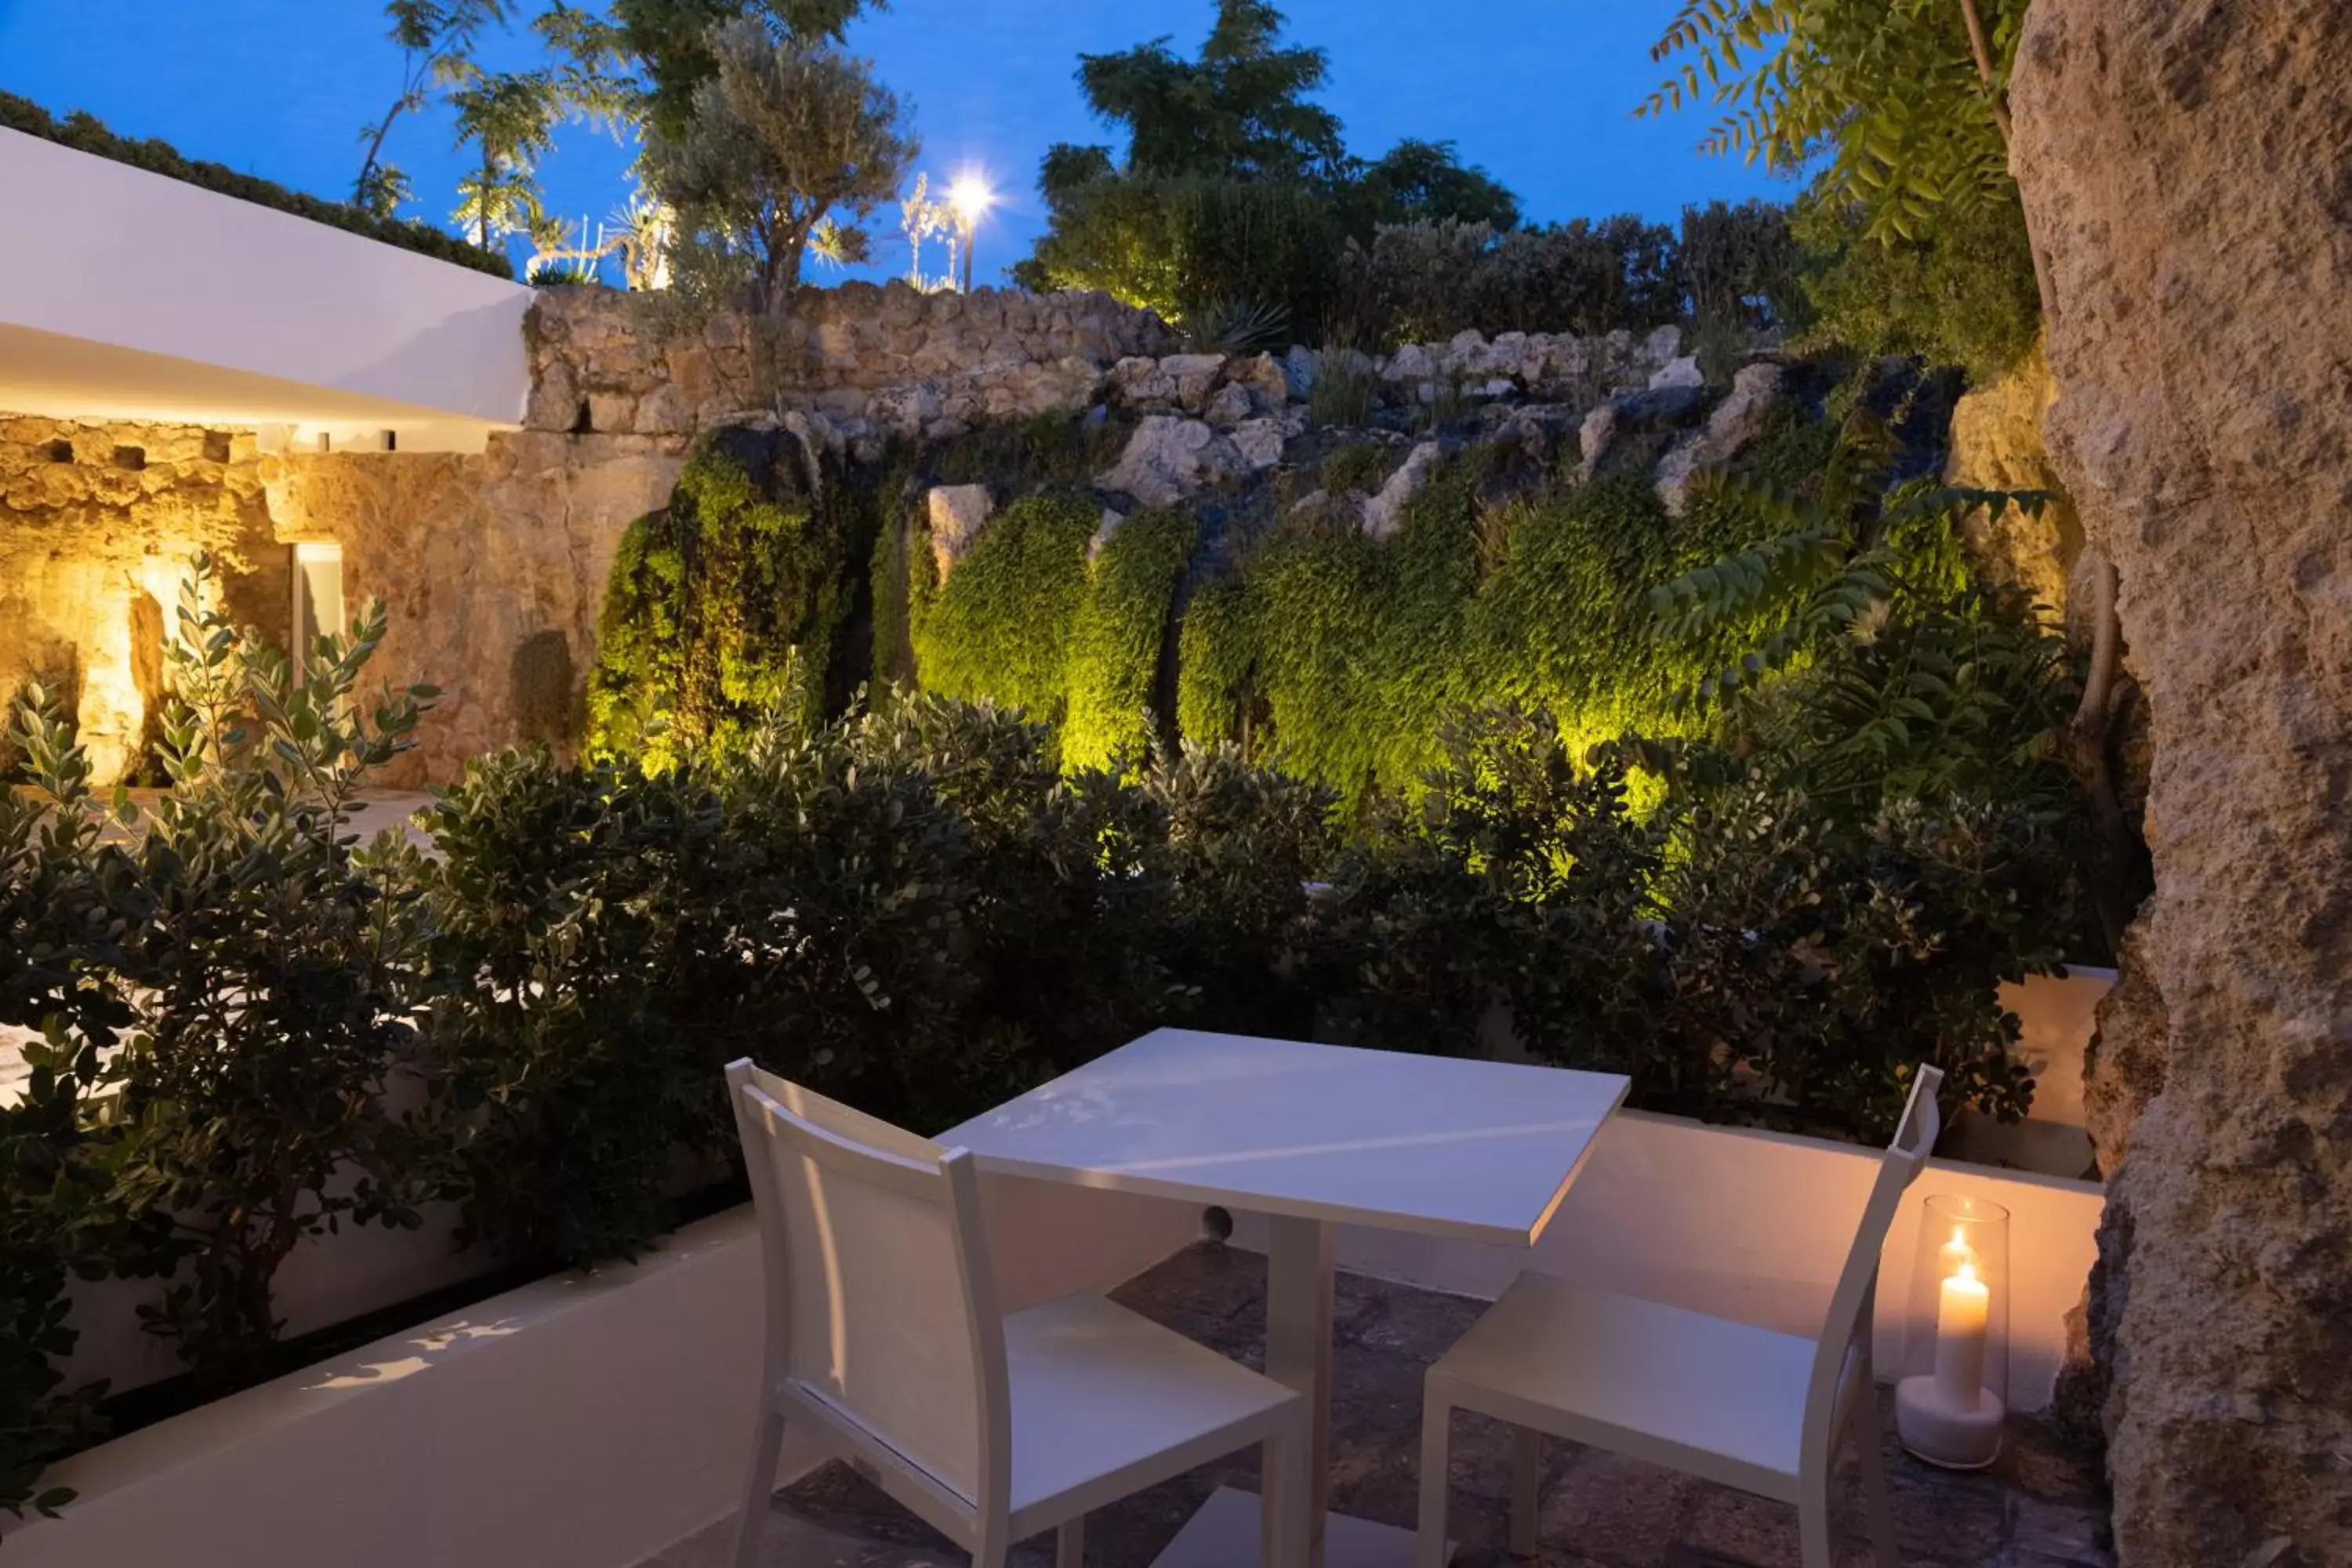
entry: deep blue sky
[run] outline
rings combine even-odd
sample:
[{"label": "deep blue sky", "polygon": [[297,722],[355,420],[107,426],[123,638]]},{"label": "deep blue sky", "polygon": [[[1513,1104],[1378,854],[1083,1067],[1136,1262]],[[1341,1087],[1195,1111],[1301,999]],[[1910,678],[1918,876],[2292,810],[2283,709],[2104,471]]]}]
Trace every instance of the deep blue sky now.
[{"label": "deep blue sky", "polygon": [[[1331,74],[1322,100],[1342,118],[1351,152],[1373,156],[1404,135],[1449,140],[1518,194],[1531,220],[1628,212],[1671,218],[1688,201],[1790,193],[1784,181],[1693,150],[1705,123],[1697,113],[1636,121],[1630,111],[1661,74],[1646,55],[1676,0],[1290,0],[1288,37],[1328,49]],[[320,195],[344,195],[360,160],[359,130],[396,90],[399,59],[374,0],[0,0],[0,86],[58,110],[85,108],[124,134],[161,136],[192,156],[209,158]],[[1043,224],[1033,182],[1039,155],[1051,142],[1110,139],[1088,115],[1072,79],[1077,58],[1167,33],[1185,55],[1196,49],[1213,13],[1213,0],[899,0],[854,24],[849,43],[913,104],[935,186],[966,166],[984,169],[1005,196],[977,247],[983,279],[1024,253]],[[595,221],[625,199],[629,152],[585,126],[566,127],[542,176],[552,207]],[[442,112],[404,119],[388,147],[422,194],[410,215],[445,222],[460,166]],[[879,270],[904,268],[894,208],[877,215]],[[520,64],[533,53],[527,37],[486,50],[487,64]],[[168,267],[171,237],[144,237]]]}]

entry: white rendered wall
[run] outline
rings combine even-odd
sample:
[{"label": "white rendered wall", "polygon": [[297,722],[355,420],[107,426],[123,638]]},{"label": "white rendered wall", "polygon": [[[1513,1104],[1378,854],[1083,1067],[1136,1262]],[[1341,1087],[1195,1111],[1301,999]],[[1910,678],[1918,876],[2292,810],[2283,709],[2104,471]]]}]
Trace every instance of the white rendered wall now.
[{"label": "white rendered wall", "polygon": [[[639,1265],[544,1280],[76,1457],[45,1478],[81,1493],[60,1519],[6,1528],[7,1568],[625,1568],[731,1512],[740,1496],[761,1349],[762,1268],[748,1207],[690,1226]],[[1011,1310],[1080,1289],[1108,1289],[1159,1261],[1198,1235],[1199,1214],[1186,1205],[992,1177],[986,1195],[1004,1306]],[[800,1475],[824,1456],[788,1442],[779,1479]]]},{"label": "white rendered wall", "polygon": [[196,424],[293,424],[308,431],[404,430],[403,450],[460,444],[520,422],[530,384],[521,327],[533,294],[527,287],[16,132],[0,130],[0,213],[39,214],[39,222],[13,225],[0,253],[0,409],[57,416],[165,419]]}]

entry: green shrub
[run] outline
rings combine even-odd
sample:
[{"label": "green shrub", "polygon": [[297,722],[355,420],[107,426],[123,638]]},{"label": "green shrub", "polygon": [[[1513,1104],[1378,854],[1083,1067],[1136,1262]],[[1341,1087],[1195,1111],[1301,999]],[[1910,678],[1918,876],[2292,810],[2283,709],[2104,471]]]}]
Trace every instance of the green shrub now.
[{"label": "green shrub", "polygon": [[1675,268],[1686,311],[1695,321],[1748,329],[1801,326],[1810,311],[1801,279],[1800,248],[1791,232],[1788,208],[1752,198],[1738,205],[1718,201],[1684,208],[1675,254]]},{"label": "green shrub", "polygon": [[1331,495],[1368,495],[1378,491],[1400,459],[1392,449],[1375,443],[1367,442],[1342,447],[1326,457],[1319,470],[1320,487]]},{"label": "green shrub", "polygon": [[142,1317],[152,1331],[173,1338],[201,1381],[219,1387],[258,1372],[279,1327],[272,1290],[277,1271],[299,1243],[349,1223],[416,1226],[423,1173],[414,1130],[383,1103],[392,1081],[419,1066],[415,973],[426,930],[415,889],[417,855],[395,828],[363,847],[343,831],[346,805],[370,773],[409,747],[431,688],[384,693],[372,715],[352,696],[388,625],[380,601],[365,608],[353,632],[314,638],[299,671],[276,650],[247,643],[211,599],[211,562],[201,555],[181,597],[180,637],[165,646],[173,686],[160,748],[170,782],[131,858],[149,915],[125,944],[137,1020],[105,1077],[116,1098],[107,1158],[115,1200],[135,1214],[166,1215],[183,1270]]},{"label": "green shrub", "polygon": [[851,617],[850,563],[857,554],[841,510],[816,507],[809,496],[797,442],[789,433],[730,428],[705,439],[683,470],[669,506],[632,524],[616,552],[600,618],[597,656],[588,684],[589,747],[601,754],[641,755],[656,769],[679,765],[690,756],[727,757],[742,748],[766,715],[782,707],[815,718]]},{"label": "green shrub", "polygon": [[1154,944],[1194,1001],[1198,1026],[1281,1037],[1307,1038],[1314,1033],[1320,988],[1330,979],[1314,933],[1311,884],[1327,873],[1339,841],[1331,791],[1247,762],[1238,746],[1185,746],[1179,754],[1163,757],[1139,783],[1155,814],[1158,837],[1146,862],[1159,871],[1166,890],[1155,910]]},{"label": "green shrub", "polygon": [[1381,226],[1367,247],[1350,241],[1339,263],[1338,314],[1387,342],[1439,341],[1471,328],[1488,334],[1515,331],[1599,335],[1620,328],[1639,331],[1675,321],[1684,314],[1673,230],[1623,214],[1596,224],[1587,220],[1498,233],[1484,225],[1446,222]]},{"label": "green shrub", "polygon": [[1101,550],[1070,638],[1067,714],[1062,739],[1062,758],[1070,766],[1103,766],[1120,759],[1139,760],[1159,739],[1156,696],[1162,650],[1173,597],[1198,542],[1198,525],[1187,512],[1144,511],[1122,522]]},{"label": "green shrub", "polygon": [[79,1338],[68,1321],[69,1277],[101,1271],[108,1254],[137,1240],[119,1205],[111,1204],[96,1108],[104,1057],[134,1016],[123,993],[123,935],[148,912],[121,847],[102,842],[103,816],[89,797],[89,765],[49,696],[37,686],[10,708],[11,748],[23,758],[32,789],[0,788],[0,1026],[41,1031],[43,1038],[21,1048],[26,1071],[21,1095],[0,1106],[0,1507],[20,1520],[27,1509],[48,1514],[71,1500],[72,1490],[38,1485],[47,1461],[103,1434],[97,1404],[103,1385],[67,1389],[62,1367]]},{"label": "green shrub", "polygon": [[1227,573],[1200,583],[1184,612],[1179,636],[1177,709],[1178,731],[1189,751],[1234,742],[1246,744],[1251,695],[1248,684],[1256,652],[1246,590],[1240,577]]},{"label": "green shrub", "polygon": [[512,278],[511,264],[504,255],[487,251],[428,225],[377,216],[343,202],[323,200],[213,162],[189,160],[158,139],[134,141],[116,135],[92,116],[77,110],[59,121],[31,100],[0,90],[0,128],[15,131],[226,195],[339,228],[377,241],[501,278]]},{"label": "green shrub", "polygon": [[911,566],[910,629],[919,679],[926,690],[967,700],[992,699],[1043,722],[1059,722],[1066,710],[1071,638],[1088,591],[1087,547],[1099,525],[1099,507],[1087,497],[1045,495],[1017,499],[991,519],[944,584],[939,584],[929,548],[918,549]]},{"label": "green shrub", "polygon": [[1538,1054],[1574,1057],[1578,1065],[1633,1072],[1645,1099],[1654,1086],[1643,1075],[1674,1076],[1651,1048],[1659,991],[1650,888],[1660,866],[1660,831],[1635,820],[1617,771],[1585,772],[1572,758],[1549,714],[1486,709],[1447,726],[1437,739],[1424,788],[1412,805],[1386,804],[1359,847],[1342,860],[1334,894],[1318,910],[1327,962],[1351,982],[1334,985],[1333,1016],[1343,1034],[1368,1044],[1471,1055],[1492,1008],[1505,1007],[1522,1042]]},{"label": "green shrub", "polygon": [[1958,365],[1980,386],[2000,376],[2031,354],[2041,330],[2041,310],[2031,245],[2021,209],[2011,188],[2005,199],[1977,208],[1945,208],[1917,239],[1871,238],[1860,206],[1811,195],[1795,208],[1794,230],[1803,247],[1803,285],[1814,320],[1800,340],[1802,346],[1863,356],[1918,355],[1931,364]]},{"label": "green shrub", "polygon": [[1328,197],[1310,185],[1274,181],[1229,180],[1198,175],[1152,176],[1106,174],[1055,198],[1055,227],[1013,271],[1017,281],[1033,290],[1099,289],[1178,322],[1236,300],[1280,312],[1293,332],[1310,333],[1321,321],[1331,293],[1340,243]]},{"label": "green shrub", "polygon": [[1331,530],[1294,522],[1271,534],[1243,563],[1253,656],[1249,689],[1265,705],[1270,732],[1255,742],[1289,771],[1331,787],[1359,806],[1378,791],[1409,788],[1431,759],[1433,718],[1465,699],[1461,649],[1475,579],[1475,505],[1466,468],[1457,462],[1442,470],[1409,505],[1396,538],[1377,542],[1352,528]]}]

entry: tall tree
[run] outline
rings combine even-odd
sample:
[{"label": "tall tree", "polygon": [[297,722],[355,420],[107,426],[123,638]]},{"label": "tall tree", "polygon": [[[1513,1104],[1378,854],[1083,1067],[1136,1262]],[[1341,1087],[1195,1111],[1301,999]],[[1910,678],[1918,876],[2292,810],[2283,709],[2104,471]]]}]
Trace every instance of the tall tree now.
[{"label": "tall tree", "polygon": [[763,302],[772,303],[797,284],[806,254],[854,259],[865,252],[863,218],[895,195],[919,149],[902,100],[875,81],[869,66],[826,44],[776,38],[759,19],[742,16],[713,31],[709,42],[717,71],[695,91],[693,111],[679,132],[651,121],[645,163],[651,186],[677,215],[671,248],[681,282],[756,285]]},{"label": "tall tree", "polygon": [[382,156],[385,142],[396,120],[425,107],[433,83],[450,79],[469,59],[483,29],[508,21],[508,0],[388,0],[389,37],[403,50],[400,89],[383,115],[362,129],[360,138],[366,151],[353,185],[352,203],[380,217],[390,217],[414,192],[404,173]]},{"label": "tall tree", "polygon": [[1365,164],[1350,159],[1349,227],[1365,237],[1378,225],[1447,221],[1485,224],[1497,231],[1514,228],[1521,216],[1517,197],[1478,166],[1461,163],[1452,142],[1406,138],[1377,161]]},{"label": "tall tree", "polygon": [[474,234],[477,244],[486,251],[505,236],[530,233],[542,212],[536,175],[538,162],[554,146],[553,126],[563,111],[563,100],[553,73],[545,69],[490,75],[467,65],[449,94],[458,148],[474,147],[478,163],[459,184],[460,204],[451,219]]},{"label": "tall tree", "polygon": [[[1328,59],[1320,48],[1277,46],[1283,17],[1266,0],[1220,0],[1216,20],[1196,60],[1178,58],[1165,36],[1118,53],[1081,56],[1077,79],[1096,116],[1128,132],[1129,144],[1122,172],[1143,176],[1203,175],[1293,181],[1331,176],[1345,156],[1338,118],[1306,98],[1324,83]],[[1111,168],[1109,150],[1062,143],[1048,151],[1045,165],[1049,180],[1058,170],[1066,178]]]},{"label": "tall tree", "polygon": [[629,84],[639,124],[675,139],[685,133],[699,89],[717,75],[718,58],[711,43],[715,30],[741,17],[759,22],[778,40],[838,44],[847,26],[869,0],[610,0],[602,47],[634,68]]}]

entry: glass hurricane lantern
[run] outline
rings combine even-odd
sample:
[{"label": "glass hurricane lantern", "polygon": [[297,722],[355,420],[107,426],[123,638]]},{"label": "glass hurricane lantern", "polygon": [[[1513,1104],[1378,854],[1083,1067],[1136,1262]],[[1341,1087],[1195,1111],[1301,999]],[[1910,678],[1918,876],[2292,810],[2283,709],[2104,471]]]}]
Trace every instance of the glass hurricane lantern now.
[{"label": "glass hurricane lantern", "polygon": [[2007,1389],[2010,1292],[2009,1211],[1996,1203],[1960,1194],[1938,1194],[1926,1197],[1907,1302],[1906,1346],[1895,1400],[1897,1433],[1906,1449],[1931,1464],[1970,1470],[1990,1465],[2000,1452]]}]

